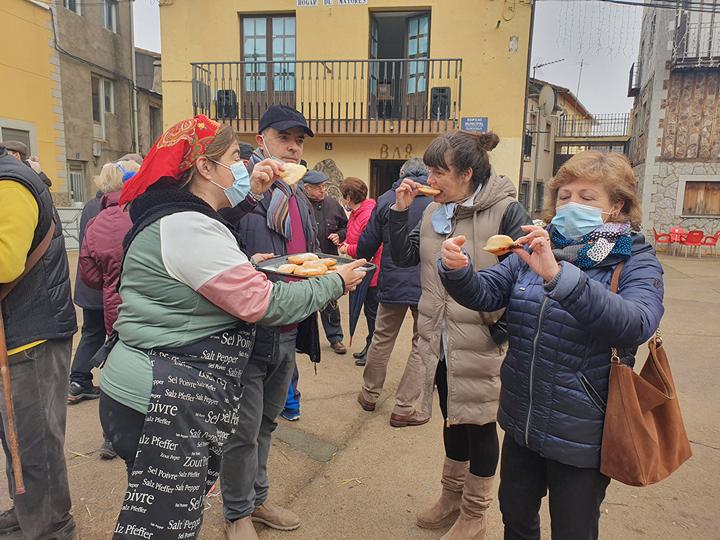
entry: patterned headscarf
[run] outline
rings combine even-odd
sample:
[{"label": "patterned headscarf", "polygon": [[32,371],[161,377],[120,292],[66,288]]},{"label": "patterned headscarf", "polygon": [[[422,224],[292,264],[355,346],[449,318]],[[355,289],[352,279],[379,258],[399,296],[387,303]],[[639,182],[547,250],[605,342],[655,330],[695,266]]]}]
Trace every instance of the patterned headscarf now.
[{"label": "patterned headscarf", "polygon": [[193,118],[180,121],[165,132],[160,136],[144,159],[139,171],[128,181],[124,185],[119,204],[127,204],[144,193],[148,188],[162,178],[169,178],[177,181],[181,179],[182,175],[192,167],[197,159],[204,154],[208,145],[214,138],[221,125],[203,115],[198,115]]}]

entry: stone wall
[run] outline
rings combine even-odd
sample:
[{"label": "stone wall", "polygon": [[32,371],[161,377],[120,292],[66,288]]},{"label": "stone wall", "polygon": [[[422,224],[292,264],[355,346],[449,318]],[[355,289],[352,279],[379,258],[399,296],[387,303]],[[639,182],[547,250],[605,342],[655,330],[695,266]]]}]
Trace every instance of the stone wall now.
[{"label": "stone wall", "polygon": [[[708,234],[713,234],[720,229],[720,217],[683,217],[677,213],[678,188],[681,177],[687,179],[694,175],[705,177],[710,176],[720,176],[720,163],[694,162],[668,162],[657,164],[653,178],[653,192],[650,198],[649,220],[644,226],[645,231],[651,233],[653,225],[659,232],[667,232],[670,227],[679,226],[687,230],[698,229],[704,230]],[[681,192],[680,197],[684,196]]]},{"label": "stone wall", "polygon": [[662,127],[663,131],[661,154],[660,159],[665,160],[683,159],[709,161],[720,161],[720,124],[717,120],[720,107],[720,71],[716,70],[695,69],[684,71],[672,71],[666,84],[668,88],[667,97],[664,104],[666,112]]}]

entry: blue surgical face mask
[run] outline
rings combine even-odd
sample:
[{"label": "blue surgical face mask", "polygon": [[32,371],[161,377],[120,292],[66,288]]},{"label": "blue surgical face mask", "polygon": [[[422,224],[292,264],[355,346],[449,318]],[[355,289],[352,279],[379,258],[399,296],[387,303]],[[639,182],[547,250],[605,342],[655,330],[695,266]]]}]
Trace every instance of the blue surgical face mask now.
[{"label": "blue surgical face mask", "polygon": [[234,179],[233,183],[230,187],[225,188],[211,180],[212,183],[223,190],[230,203],[231,207],[235,207],[246,198],[250,190],[250,176],[245,166],[242,161],[235,162],[230,166],[211,159],[215,163],[228,169],[232,172]]},{"label": "blue surgical face mask", "polygon": [[556,214],[551,222],[560,234],[567,239],[574,239],[585,235],[595,230],[604,223],[602,216],[603,212],[600,208],[573,202],[570,202],[556,208]]}]

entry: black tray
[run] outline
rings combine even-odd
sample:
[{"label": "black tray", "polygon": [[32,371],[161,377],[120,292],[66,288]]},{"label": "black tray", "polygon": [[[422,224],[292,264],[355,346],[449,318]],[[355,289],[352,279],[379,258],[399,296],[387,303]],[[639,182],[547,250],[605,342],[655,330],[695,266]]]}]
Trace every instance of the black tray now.
[{"label": "black tray", "polygon": [[[257,269],[269,275],[288,277],[295,279],[307,279],[310,277],[322,277],[320,276],[297,276],[293,274],[289,274],[278,272],[277,269],[280,265],[287,264],[289,256],[280,256],[261,262],[256,265]],[[316,251],[316,255],[321,258],[328,258],[336,260],[338,265],[342,265],[352,263],[354,259],[337,255],[327,254]],[[372,272],[376,271],[376,265],[368,262],[357,270],[359,271]]]}]

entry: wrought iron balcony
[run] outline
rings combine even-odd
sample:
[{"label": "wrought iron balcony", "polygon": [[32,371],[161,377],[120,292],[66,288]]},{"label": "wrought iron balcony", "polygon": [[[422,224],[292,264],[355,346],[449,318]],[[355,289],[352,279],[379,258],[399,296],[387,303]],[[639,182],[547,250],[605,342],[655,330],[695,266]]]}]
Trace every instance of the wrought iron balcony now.
[{"label": "wrought iron balcony", "polygon": [[709,67],[720,67],[720,18],[706,22],[684,22],[677,27],[672,52],[672,64],[674,68]]},{"label": "wrought iron balcony", "polygon": [[557,138],[579,138],[628,137],[630,136],[630,117],[629,113],[618,113],[616,114],[607,114],[595,115],[591,118],[574,116],[561,116],[556,137]]},{"label": "wrought iron balcony", "polygon": [[641,88],[641,63],[635,63],[630,67],[628,86],[628,90],[627,97],[633,97],[638,96]]},{"label": "wrought iron balcony", "polygon": [[239,132],[250,133],[257,131],[260,117],[270,104],[288,104],[303,113],[314,131],[323,134],[338,134],[439,133],[459,127],[462,84],[462,59],[449,59],[310,60],[247,62],[210,62],[192,63],[192,94],[194,114],[204,114],[219,121],[230,122]]}]

